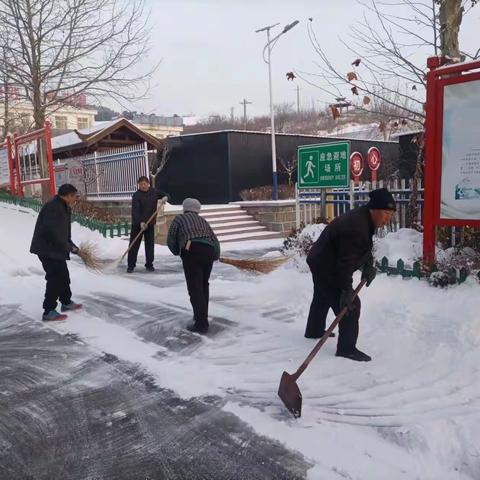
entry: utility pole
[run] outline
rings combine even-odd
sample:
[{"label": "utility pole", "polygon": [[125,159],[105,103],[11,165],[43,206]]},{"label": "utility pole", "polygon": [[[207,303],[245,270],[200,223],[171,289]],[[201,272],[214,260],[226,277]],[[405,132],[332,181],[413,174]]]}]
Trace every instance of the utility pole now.
[{"label": "utility pole", "polygon": [[247,130],[247,105],[253,104],[245,99],[241,102],[240,101],[240,105],[243,105],[244,109],[244,114],[243,118],[244,126],[244,130]]},{"label": "utility pole", "polygon": [[268,66],[269,94],[270,106],[271,128],[272,160],[272,200],[278,200],[278,186],[277,163],[276,153],[275,134],[274,112],[274,108],[272,88],[271,58],[271,54],[273,47],[279,38],[296,26],[300,22],[297,20],[290,24],[286,25],[283,30],[272,39],[270,37],[270,30],[280,24],[279,23],[256,30],[256,33],[266,32],[267,36],[267,42],[263,50],[263,57],[264,61]]},{"label": "utility pole", "polygon": [[235,120],[234,113],[235,107],[231,107],[230,111],[231,113],[230,117],[231,119],[232,126],[233,128],[233,124]]},{"label": "utility pole", "polygon": [[296,88],[297,94],[297,113],[300,113],[300,88],[298,84]]}]

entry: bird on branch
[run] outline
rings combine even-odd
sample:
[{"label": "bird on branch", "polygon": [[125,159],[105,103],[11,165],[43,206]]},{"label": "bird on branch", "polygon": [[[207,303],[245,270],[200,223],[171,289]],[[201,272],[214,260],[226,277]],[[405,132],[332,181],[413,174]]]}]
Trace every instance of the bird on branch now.
[{"label": "bird on branch", "polygon": [[296,75],[292,72],[287,72],[286,74],[287,80],[289,80],[293,81],[296,77]]},{"label": "bird on branch", "polygon": [[360,65],[361,61],[361,59],[356,59],[353,63],[352,61],[352,65],[356,67],[358,67]]}]

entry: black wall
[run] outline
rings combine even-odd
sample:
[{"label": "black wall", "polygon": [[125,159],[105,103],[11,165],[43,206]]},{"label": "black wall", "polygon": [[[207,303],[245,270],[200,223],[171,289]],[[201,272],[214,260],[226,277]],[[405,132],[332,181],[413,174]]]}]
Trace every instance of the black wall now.
[{"label": "black wall", "polygon": [[157,186],[170,194],[173,203],[179,204],[187,197],[197,198],[202,204],[226,203],[230,197],[229,163],[228,154],[228,135],[225,131],[214,135],[191,135],[169,138],[167,144],[170,152],[167,164],[157,178]]},{"label": "black wall", "polygon": [[[159,174],[158,185],[171,194],[173,203],[180,203],[186,196],[192,196],[207,204],[222,203],[240,200],[239,193],[243,189],[272,184],[271,139],[269,134],[249,132],[225,131],[221,132],[181,136],[169,138],[167,144],[171,151],[169,160],[164,170]],[[379,173],[379,179],[388,177],[398,169],[398,143],[363,140],[351,140],[351,151],[360,151],[365,159],[369,148],[373,146],[379,148],[383,158]],[[334,142],[343,139],[276,134],[277,156],[277,168],[279,172],[279,183],[286,183],[287,176],[281,173],[280,158],[287,159],[297,155],[298,146]],[[366,167],[363,177],[367,181],[370,177],[370,173]]]}]

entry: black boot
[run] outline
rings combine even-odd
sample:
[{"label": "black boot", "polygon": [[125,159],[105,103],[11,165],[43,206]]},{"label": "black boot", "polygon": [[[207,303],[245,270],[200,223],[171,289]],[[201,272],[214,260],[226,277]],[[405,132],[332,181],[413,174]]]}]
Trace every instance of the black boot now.
[{"label": "black boot", "polygon": [[[325,333],[325,331],[320,334],[321,335],[312,334],[309,332],[305,332],[305,338],[312,339],[318,339],[322,338]],[[336,336],[334,332],[331,332],[329,336],[329,338],[333,338]]]},{"label": "black boot", "polygon": [[189,331],[194,333],[205,334],[207,333],[209,328],[208,325],[204,326],[199,326],[198,324],[194,323],[192,324],[191,324],[186,327]]},{"label": "black boot", "polygon": [[372,358],[368,355],[354,347],[353,349],[346,351],[337,350],[336,355],[338,357],[342,357],[357,361],[361,361],[366,362],[371,361]]}]

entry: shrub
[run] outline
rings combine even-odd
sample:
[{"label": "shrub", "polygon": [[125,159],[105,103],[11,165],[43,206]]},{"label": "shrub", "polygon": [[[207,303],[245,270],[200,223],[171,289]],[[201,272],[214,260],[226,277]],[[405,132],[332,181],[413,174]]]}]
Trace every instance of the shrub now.
[{"label": "shrub", "polygon": [[87,200],[83,197],[80,197],[76,202],[73,208],[73,213],[81,215],[90,219],[112,224],[118,222],[119,220],[116,216],[110,213],[107,209],[100,207],[96,204]]},{"label": "shrub", "polygon": [[[272,199],[272,186],[267,185],[244,190],[240,191],[240,198],[244,201],[267,201]],[[295,187],[283,184],[278,186],[278,197],[280,200],[295,199]]]},{"label": "shrub", "polygon": [[293,229],[286,238],[283,245],[282,252],[287,255],[298,254],[301,256],[307,256],[313,244],[318,238],[328,222],[326,219],[320,218],[316,218],[315,223],[307,226],[302,224],[299,229]]}]

